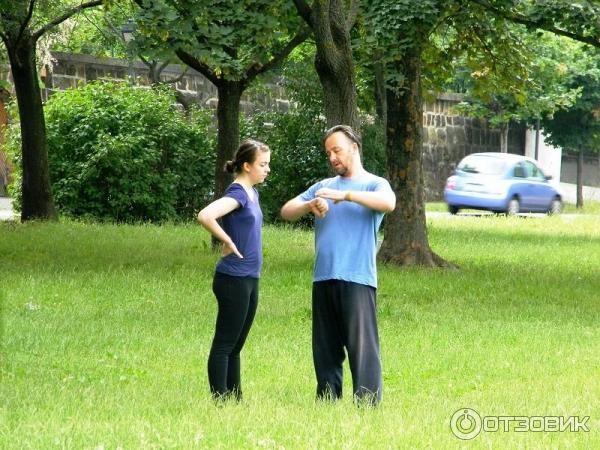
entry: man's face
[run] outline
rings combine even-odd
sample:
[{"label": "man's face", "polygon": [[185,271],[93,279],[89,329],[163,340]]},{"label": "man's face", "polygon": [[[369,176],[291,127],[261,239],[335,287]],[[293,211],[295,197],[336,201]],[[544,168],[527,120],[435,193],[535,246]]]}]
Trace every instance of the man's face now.
[{"label": "man's face", "polygon": [[348,171],[352,169],[354,161],[358,151],[358,146],[342,132],[336,132],[327,138],[324,144],[326,153],[330,163],[333,169],[338,175],[345,176]]}]

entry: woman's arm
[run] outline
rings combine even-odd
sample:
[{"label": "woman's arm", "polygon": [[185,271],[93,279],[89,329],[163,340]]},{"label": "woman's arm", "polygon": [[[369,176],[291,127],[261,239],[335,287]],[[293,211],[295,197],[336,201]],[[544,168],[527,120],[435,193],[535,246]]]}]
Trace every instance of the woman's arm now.
[{"label": "woman's arm", "polygon": [[228,197],[223,197],[212,202],[199,212],[197,218],[198,222],[220,241],[225,245],[224,254],[234,253],[241,258],[243,257],[235,245],[232,240],[222,228],[216,220],[241,206],[235,199]]}]

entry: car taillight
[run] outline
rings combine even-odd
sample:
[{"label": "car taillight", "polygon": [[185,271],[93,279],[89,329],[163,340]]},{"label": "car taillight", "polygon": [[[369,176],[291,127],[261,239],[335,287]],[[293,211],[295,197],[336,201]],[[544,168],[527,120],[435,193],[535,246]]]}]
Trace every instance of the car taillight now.
[{"label": "car taillight", "polygon": [[456,188],[456,181],[453,177],[449,177],[446,183],[446,189],[451,190],[457,189]]}]

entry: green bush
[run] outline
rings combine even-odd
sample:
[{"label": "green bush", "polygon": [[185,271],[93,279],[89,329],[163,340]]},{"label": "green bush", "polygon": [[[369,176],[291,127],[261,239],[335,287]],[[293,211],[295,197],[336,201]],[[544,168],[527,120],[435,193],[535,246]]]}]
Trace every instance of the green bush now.
[{"label": "green bush", "polygon": [[169,89],[135,89],[125,84],[107,83],[92,83],[77,89],[55,93],[45,106],[50,174],[55,202],[61,213],[71,216],[123,222],[140,221],[161,222],[167,220],[187,219],[209,199],[213,184],[214,153],[212,139],[207,135],[213,113],[209,111],[194,111],[188,119],[174,107],[175,99]]},{"label": "green bush", "polygon": [[9,119],[9,123],[3,129],[5,140],[0,149],[4,152],[6,157],[10,164],[10,172],[9,183],[7,187],[8,195],[13,199],[12,206],[15,211],[21,212],[21,191],[22,185],[21,160],[22,156],[21,151],[20,126],[18,120],[14,121],[14,117],[18,118],[18,110],[14,97],[7,105],[7,111]]}]

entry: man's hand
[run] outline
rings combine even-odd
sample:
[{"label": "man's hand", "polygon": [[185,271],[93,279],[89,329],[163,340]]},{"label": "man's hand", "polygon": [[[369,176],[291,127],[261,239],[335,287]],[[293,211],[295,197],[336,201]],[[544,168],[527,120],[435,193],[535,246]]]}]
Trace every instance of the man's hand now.
[{"label": "man's hand", "polygon": [[240,258],[243,259],[243,257],[233,242],[234,241],[230,241],[223,244],[222,256],[224,257],[229,255],[233,253],[234,254]]},{"label": "man's hand", "polygon": [[329,207],[327,201],[322,198],[316,197],[308,203],[308,207],[313,214],[319,218],[324,218],[328,211]]},{"label": "man's hand", "polygon": [[333,200],[335,204],[336,203],[346,200],[348,196],[349,192],[326,188],[321,188],[315,193],[316,197]]}]

